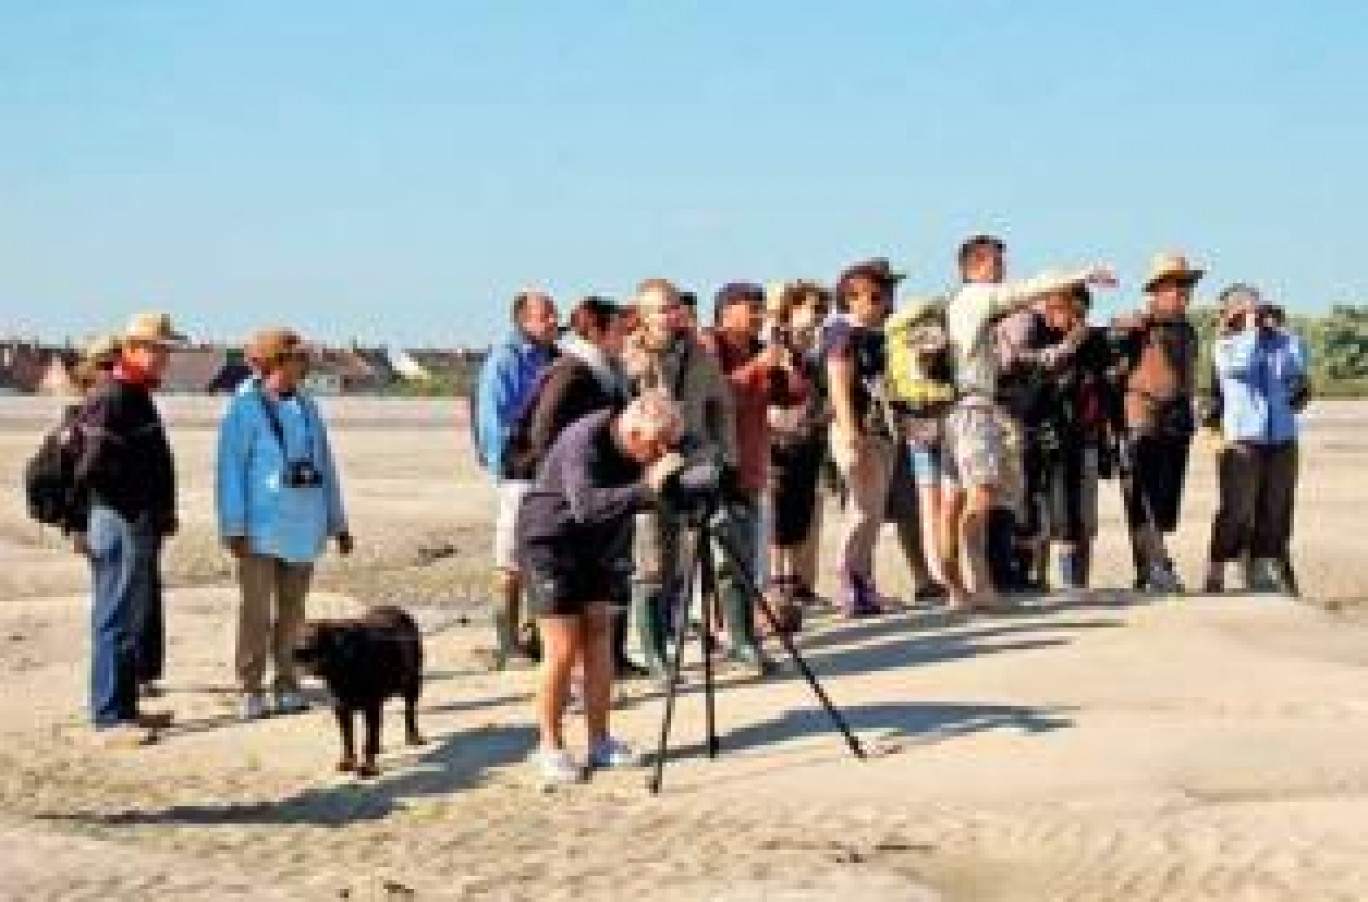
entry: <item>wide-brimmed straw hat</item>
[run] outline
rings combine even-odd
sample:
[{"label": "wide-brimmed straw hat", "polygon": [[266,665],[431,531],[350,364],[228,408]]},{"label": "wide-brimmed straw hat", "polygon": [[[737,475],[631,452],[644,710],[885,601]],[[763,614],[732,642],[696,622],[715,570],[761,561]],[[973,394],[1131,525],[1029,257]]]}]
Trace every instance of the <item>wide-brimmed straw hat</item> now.
[{"label": "wide-brimmed straw hat", "polygon": [[1180,253],[1164,252],[1156,255],[1152,258],[1144,286],[1145,293],[1152,293],[1161,282],[1175,280],[1188,285],[1194,284],[1204,276],[1205,270],[1191,266],[1187,258]]},{"label": "wide-brimmed straw hat", "polygon": [[136,315],[131,319],[122,339],[124,344],[134,343],[149,344],[171,347],[182,345],[187,342],[187,338],[173,327],[170,315],[164,312],[144,312]]}]

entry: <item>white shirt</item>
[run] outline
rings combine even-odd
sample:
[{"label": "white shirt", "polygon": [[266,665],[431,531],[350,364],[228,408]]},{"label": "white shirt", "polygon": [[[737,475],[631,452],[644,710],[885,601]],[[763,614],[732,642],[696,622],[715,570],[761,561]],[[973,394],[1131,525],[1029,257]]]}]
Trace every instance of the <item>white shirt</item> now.
[{"label": "white shirt", "polygon": [[1042,296],[1062,290],[1087,280],[1088,270],[1064,274],[1047,274],[1023,281],[1011,283],[965,283],[952,298],[947,309],[947,329],[954,361],[957,387],[961,397],[975,397],[990,401],[995,397],[998,366],[991,332],[996,319]]}]

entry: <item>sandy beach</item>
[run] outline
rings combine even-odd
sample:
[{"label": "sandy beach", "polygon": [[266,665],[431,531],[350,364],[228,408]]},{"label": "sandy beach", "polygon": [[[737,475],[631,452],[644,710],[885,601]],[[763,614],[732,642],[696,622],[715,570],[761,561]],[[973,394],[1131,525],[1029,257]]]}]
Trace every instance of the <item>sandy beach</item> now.
[{"label": "sandy beach", "polygon": [[[159,745],[135,752],[98,749],[84,724],[88,600],[85,564],[24,517],[18,474],[57,405],[40,399],[0,399],[0,643],[0,899],[287,899],[1046,900],[1361,900],[1368,897],[1368,565],[1361,513],[1368,508],[1368,404],[1320,404],[1305,436],[1296,553],[1306,600],[1235,596],[1138,599],[1123,591],[1130,568],[1114,485],[1105,488],[1098,592],[1030,601],[1017,614],[956,623],[914,607],[858,624],[818,617],[800,645],[870,753],[855,761],[796,674],[763,683],[724,672],[718,710],[724,754],[707,758],[697,667],[690,667],[662,797],[647,795],[642,771],[603,774],[567,792],[541,794],[524,760],[533,746],[530,672],[484,673],[474,652],[487,638],[484,582],[492,498],[452,403],[325,399],[346,484],[359,554],[322,567],[310,613],[326,617],[383,600],[408,606],[425,631],[429,666],[420,718],[430,744],[405,749],[393,710],[379,779],[365,783],[333,773],[337,738],[327,710],[248,724],[237,722],[230,666],[236,597],[212,524],[214,423],[221,400],[165,398],[182,477],[182,530],[167,549],[168,707],[178,720]],[[1211,452],[1198,449],[1176,556],[1188,584],[1198,583],[1215,496]],[[617,731],[643,749],[653,747],[663,705],[646,683],[623,686]],[[908,587],[889,536],[880,562],[891,591]]]}]

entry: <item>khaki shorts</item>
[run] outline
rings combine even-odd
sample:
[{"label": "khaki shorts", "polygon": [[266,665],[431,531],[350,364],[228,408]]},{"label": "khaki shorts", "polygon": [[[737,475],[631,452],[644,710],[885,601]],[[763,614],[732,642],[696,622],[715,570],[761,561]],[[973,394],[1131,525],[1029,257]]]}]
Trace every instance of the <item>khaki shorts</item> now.
[{"label": "khaki shorts", "polygon": [[517,519],[523,498],[532,487],[531,481],[501,480],[497,487],[497,511],[494,536],[493,565],[496,569],[516,572],[519,568],[516,546]]},{"label": "khaki shorts", "polygon": [[963,489],[990,486],[999,486],[1013,474],[1008,460],[1010,437],[1005,415],[995,407],[988,405],[963,405],[955,408],[946,416],[942,458],[942,482],[949,487]]}]

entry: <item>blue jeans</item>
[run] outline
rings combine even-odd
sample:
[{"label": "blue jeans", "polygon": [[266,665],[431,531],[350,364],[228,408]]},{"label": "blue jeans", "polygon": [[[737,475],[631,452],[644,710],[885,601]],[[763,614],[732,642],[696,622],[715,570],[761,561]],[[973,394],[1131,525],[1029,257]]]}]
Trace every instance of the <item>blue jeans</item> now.
[{"label": "blue jeans", "polygon": [[87,536],[93,580],[92,651],[90,694],[91,719],[97,728],[132,722],[137,716],[137,690],[140,650],[153,603],[160,538],[148,517],[131,524],[112,509],[96,505],[90,513]]}]

